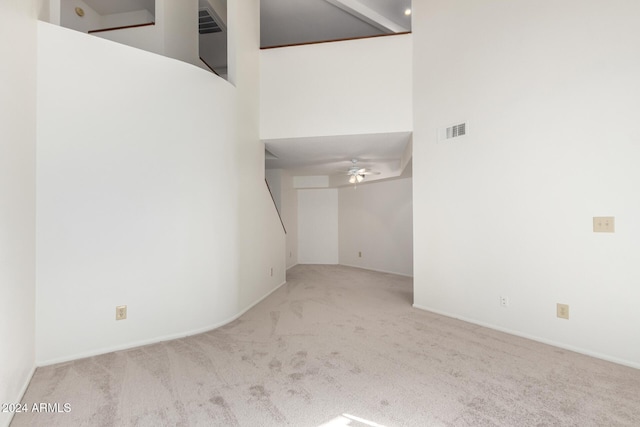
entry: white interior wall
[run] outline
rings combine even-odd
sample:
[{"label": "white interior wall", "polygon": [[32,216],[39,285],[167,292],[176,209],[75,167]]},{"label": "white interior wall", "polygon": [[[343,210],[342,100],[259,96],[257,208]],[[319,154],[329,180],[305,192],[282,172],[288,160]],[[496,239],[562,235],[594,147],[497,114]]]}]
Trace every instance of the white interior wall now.
[{"label": "white interior wall", "polygon": [[227,32],[219,32],[217,33],[203,34],[199,36],[199,55],[204,59],[207,64],[218,71],[218,70],[223,71],[227,68]]},{"label": "white interior wall", "polygon": [[[92,33],[93,36],[113,41],[162,55],[166,55],[164,39],[165,15],[165,4],[168,0],[156,0],[156,17],[152,16],[148,11],[140,11],[109,15],[100,15],[88,5],[80,0],[50,0],[52,15],[50,22],[57,25],[55,13],[60,13],[59,25],[84,32],[92,30],[145,23],[155,21],[155,25]],[[84,17],[80,17],[74,12],[77,6],[82,7],[85,13]]]},{"label": "white interior wall", "polygon": [[[49,4],[48,9],[48,19],[41,19],[47,22],[57,25],[61,25],[61,4],[62,0],[49,0],[48,3]],[[46,2],[48,0],[42,0]]]},{"label": "white interior wall", "polygon": [[[637,338],[640,265],[637,261],[640,211],[637,184],[640,179],[640,132],[634,124],[640,115],[640,55],[640,28],[637,24],[640,2],[625,0],[606,2],[582,0],[523,2],[452,0],[434,0],[427,3],[413,2],[414,73],[414,194],[415,302],[417,306],[640,368],[640,342]],[[435,129],[468,119],[470,133],[461,140],[437,144]],[[592,233],[592,216],[616,217],[616,233]],[[556,303],[570,304],[570,320],[556,318]],[[509,297],[510,305],[505,309],[498,304],[499,295]]]},{"label": "white interior wall", "polygon": [[[0,68],[0,344],[0,403],[9,404],[19,402],[35,367],[35,157],[36,133],[36,66],[37,32],[36,21],[40,3],[32,0],[0,1],[0,56],[3,64]],[[7,426],[11,419],[11,413],[0,411],[0,426]]]},{"label": "white interior wall", "polygon": [[[51,18],[51,8],[50,8],[52,0],[36,0],[36,3],[38,3],[38,11],[37,18],[44,21],[48,22]],[[27,2],[27,4],[32,4],[29,2]]]},{"label": "white interior wall", "polygon": [[262,139],[336,135],[365,134],[383,132],[412,131],[412,73],[411,62],[412,36],[408,34],[384,37],[262,50],[260,54],[261,64],[260,109],[261,135]]},{"label": "white interior wall", "polygon": [[321,188],[328,188],[330,181],[329,176],[325,175],[311,176],[306,176],[293,176],[293,186],[298,189]]},{"label": "white interior wall", "polygon": [[[101,29],[141,24],[145,23],[154,22],[154,17],[149,11],[145,10],[105,15],[101,15],[90,6],[81,0],[60,0],[60,25],[69,28],[84,32]],[[84,16],[79,16],[75,11],[76,7],[80,7],[84,12]]]},{"label": "white interior wall", "polygon": [[[155,25],[130,28],[96,33],[92,33],[93,36],[116,42],[161,55],[165,55],[165,49],[162,31],[163,23],[159,19]],[[159,12],[158,15],[162,15],[163,12]]]},{"label": "white interior wall", "polygon": [[294,185],[293,177],[287,170],[279,169],[266,169],[265,176],[270,188],[277,208],[286,231],[286,248],[285,252],[286,264],[286,268],[289,269],[297,264],[298,254],[298,200],[297,191]]},{"label": "white interior wall", "polygon": [[140,10],[131,12],[103,15],[102,18],[102,28],[114,28],[124,26],[136,25],[154,22],[155,20],[154,16],[147,10]]},{"label": "white interior wall", "polygon": [[198,8],[198,0],[156,0],[156,16],[160,8],[162,11],[162,25],[161,29],[164,37],[164,55],[189,63],[199,66],[200,62],[199,57]]},{"label": "white interior wall", "polygon": [[302,264],[338,264],[339,260],[338,241],[338,189],[332,188],[330,189],[312,189],[298,190],[298,262]]},{"label": "white interior wall", "polygon": [[283,170],[279,169],[265,169],[265,179],[267,182],[274,200],[275,205],[279,212],[282,212],[281,204],[282,183],[282,176]]},{"label": "white interior wall", "polygon": [[412,178],[403,178],[339,188],[339,264],[410,276],[413,276],[413,245]]},{"label": "white interior wall", "polygon": [[281,211],[282,219],[285,225],[287,233],[286,238],[286,249],[285,253],[287,269],[295,266],[298,262],[298,193],[293,184],[293,177],[288,171],[284,170],[281,173]]},{"label": "white interior wall", "polygon": [[[236,166],[235,91],[227,82],[188,64],[45,23],[40,23],[38,43],[37,260],[37,362],[46,364],[192,333],[221,324],[238,314],[237,231]],[[128,305],[128,320],[115,321],[115,306]]]},{"label": "white interior wall", "polygon": [[259,138],[259,90],[260,86],[259,29],[259,0],[227,0],[229,81],[236,86],[237,105],[236,103],[237,133],[236,155],[239,160],[234,173],[239,179],[237,198],[239,206],[238,216],[239,226],[238,244],[239,248],[239,309],[244,310],[285,282],[286,264],[285,256],[286,240],[284,231],[265,182],[264,165],[264,145]]},{"label": "white interior wall", "polygon": [[[197,16],[198,0],[155,0],[155,16],[145,10],[107,15],[100,15],[85,3],[80,0],[57,0],[51,2],[51,7],[59,7],[60,25],[84,32],[91,30],[155,22],[155,25],[92,33],[96,37],[113,41],[180,60],[200,67],[198,24]],[[82,7],[85,13],[84,17],[79,17],[74,10],[77,6]],[[53,16],[51,22],[55,23]]]}]

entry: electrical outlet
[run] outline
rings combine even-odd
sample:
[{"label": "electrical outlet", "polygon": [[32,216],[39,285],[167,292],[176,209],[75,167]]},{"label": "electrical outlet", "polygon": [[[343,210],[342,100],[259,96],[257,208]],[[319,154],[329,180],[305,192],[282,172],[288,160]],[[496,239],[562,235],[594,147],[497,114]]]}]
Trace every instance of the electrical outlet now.
[{"label": "electrical outlet", "polygon": [[117,306],[116,309],[116,320],[125,320],[127,317],[127,306],[125,305],[121,305],[123,306]]},{"label": "electrical outlet", "polygon": [[358,253],[358,257],[361,258],[362,257],[362,253],[360,250]]},{"label": "electrical outlet", "polygon": [[558,318],[569,319],[569,305],[567,304],[563,304],[557,303],[557,316]]},{"label": "electrical outlet", "polygon": [[600,232],[615,233],[615,217],[593,217],[593,232]]},{"label": "electrical outlet", "polygon": [[509,306],[509,298],[505,296],[500,296],[499,301],[500,301],[500,305],[505,308]]}]

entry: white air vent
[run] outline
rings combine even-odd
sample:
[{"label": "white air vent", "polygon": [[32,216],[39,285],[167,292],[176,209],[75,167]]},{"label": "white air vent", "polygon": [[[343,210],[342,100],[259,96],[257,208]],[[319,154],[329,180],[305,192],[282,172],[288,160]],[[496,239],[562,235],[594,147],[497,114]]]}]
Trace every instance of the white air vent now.
[{"label": "white air vent", "polygon": [[456,125],[447,128],[446,131],[446,138],[448,139],[453,138],[467,134],[466,133],[466,125],[467,124],[464,123]]},{"label": "white air vent", "polygon": [[464,136],[467,134],[468,128],[468,123],[466,122],[461,123],[449,126],[448,127],[439,129],[438,134],[438,141],[447,140]]}]

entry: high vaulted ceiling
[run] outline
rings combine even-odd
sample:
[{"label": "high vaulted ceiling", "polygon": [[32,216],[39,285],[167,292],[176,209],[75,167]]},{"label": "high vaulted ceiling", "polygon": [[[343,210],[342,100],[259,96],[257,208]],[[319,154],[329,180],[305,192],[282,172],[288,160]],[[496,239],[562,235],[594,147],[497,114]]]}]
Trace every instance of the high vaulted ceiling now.
[{"label": "high vaulted ceiling", "polygon": [[[358,159],[358,166],[375,171],[378,175],[368,177],[367,181],[382,179],[399,176],[403,171],[402,158],[411,139],[411,132],[388,133],[283,139],[275,139],[264,141],[267,152],[265,163],[267,169],[285,169],[295,176],[322,175],[333,176],[339,178],[346,175],[347,170],[352,166],[351,159]],[[336,181],[338,185],[347,185],[346,177]]]},{"label": "high vaulted ceiling", "polygon": [[411,21],[410,16],[405,15],[405,10],[411,8],[411,0],[261,0],[261,46],[265,47],[368,36],[411,31]]}]

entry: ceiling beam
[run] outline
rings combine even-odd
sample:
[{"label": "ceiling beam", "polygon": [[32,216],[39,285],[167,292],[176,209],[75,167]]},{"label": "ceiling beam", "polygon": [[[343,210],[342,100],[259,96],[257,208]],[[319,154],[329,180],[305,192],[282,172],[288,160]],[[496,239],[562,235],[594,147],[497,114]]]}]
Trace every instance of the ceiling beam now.
[{"label": "ceiling beam", "polygon": [[329,3],[345,11],[361,20],[370,24],[386,33],[394,33],[407,32],[410,30],[402,26],[393,21],[370,8],[364,5],[358,0],[324,0]]}]

